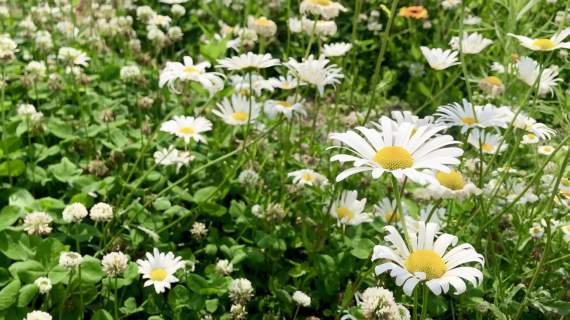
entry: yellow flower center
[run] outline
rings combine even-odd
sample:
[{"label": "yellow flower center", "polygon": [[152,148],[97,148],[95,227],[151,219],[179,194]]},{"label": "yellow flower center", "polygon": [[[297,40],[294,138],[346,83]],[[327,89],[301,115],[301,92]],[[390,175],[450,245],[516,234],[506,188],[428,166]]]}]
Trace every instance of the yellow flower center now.
[{"label": "yellow flower center", "polygon": [[249,96],[249,89],[244,88],[240,90],[239,93],[242,96]]},{"label": "yellow flower center", "polygon": [[562,226],[561,228],[563,232],[568,233],[570,232],[570,225],[564,225],[566,226]]},{"label": "yellow flower center", "polygon": [[312,4],[314,4],[322,6],[327,6],[331,4],[332,2],[329,0],[310,0],[308,1]]},{"label": "yellow flower center", "polygon": [[502,83],[501,79],[495,76],[489,76],[484,79],[487,83],[492,85],[495,86],[501,86],[502,84]]},{"label": "yellow flower center", "polygon": [[156,268],[152,270],[150,274],[150,279],[154,281],[164,281],[167,277],[167,273],[165,269],[161,268]]},{"label": "yellow flower center", "polygon": [[287,108],[292,108],[293,105],[287,101],[280,101],[276,103],[282,107]]},{"label": "yellow flower center", "polygon": [[391,211],[387,211],[384,215],[385,221],[391,223],[392,223],[396,222],[400,220],[400,216],[398,212]]},{"label": "yellow flower center", "polygon": [[347,208],[345,207],[341,207],[336,209],[336,213],[339,219],[351,220],[353,217],[353,212]]},{"label": "yellow flower center", "polygon": [[482,151],[489,153],[493,152],[494,149],[492,145],[486,143],[481,146]]},{"label": "yellow flower center", "polygon": [[478,123],[477,119],[476,119],[473,117],[463,117],[462,119],[463,123],[467,124],[468,125],[472,125]]},{"label": "yellow flower center", "polygon": [[552,40],[548,39],[537,39],[531,44],[534,46],[539,48],[539,50],[548,50],[552,49],[556,46],[554,42]]},{"label": "yellow flower center", "polygon": [[255,24],[263,26],[267,26],[271,24],[272,21],[268,19],[265,17],[261,17],[255,20]]},{"label": "yellow flower center", "polygon": [[190,135],[195,133],[195,130],[193,128],[189,127],[183,127],[179,129],[179,131],[181,134]]},{"label": "yellow flower center", "polygon": [[373,160],[387,170],[391,170],[404,169],[412,167],[414,160],[411,155],[408,151],[401,147],[395,146],[388,146],[381,149],[374,155]]},{"label": "yellow flower center", "polygon": [[248,119],[248,114],[245,112],[238,111],[233,113],[232,118],[237,121],[247,121]]},{"label": "yellow flower center", "polygon": [[184,67],[183,71],[188,74],[190,74],[199,73],[200,71],[199,69],[193,66],[187,66],[185,67]]},{"label": "yellow flower center", "polygon": [[302,177],[303,179],[303,180],[307,181],[311,181],[315,180],[315,176],[311,174],[307,173],[304,173]]},{"label": "yellow flower center", "polygon": [[463,176],[458,172],[454,170],[453,170],[448,173],[440,172],[436,172],[436,178],[440,183],[442,185],[452,190],[461,190],[465,186],[465,182]]},{"label": "yellow flower center", "polygon": [[565,186],[566,187],[570,187],[570,179],[566,178],[562,178],[561,181],[561,185]]},{"label": "yellow flower center", "polygon": [[412,252],[408,258],[404,262],[405,267],[410,273],[421,272],[425,273],[427,280],[439,278],[445,274],[447,270],[447,266],[445,262],[441,256],[432,250],[417,250]]},{"label": "yellow flower center", "polygon": [[544,152],[549,153],[553,151],[554,149],[553,147],[549,146],[544,146],[543,149]]},{"label": "yellow flower center", "polygon": [[529,134],[528,134],[525,136],[529,139],[533,140],[537,138],[537,136],[531,133]]},{"label": "yellow flower center", "polygon": [[541,227],[537,226],[535,226],[531,228],[531,233],[535,233],[534,234],[542,232],[541,231]]}]

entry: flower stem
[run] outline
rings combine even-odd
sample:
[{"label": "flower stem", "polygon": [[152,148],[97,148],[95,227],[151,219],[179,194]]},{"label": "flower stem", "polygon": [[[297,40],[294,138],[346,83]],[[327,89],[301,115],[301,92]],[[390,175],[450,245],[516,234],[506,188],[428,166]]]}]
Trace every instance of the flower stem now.
[{"label": "flower stem", "polygon": [[421,316],[420,315],[420,320],[422,320],[426,319],[428,306],[429,296],[429,289],[426,284],[423,287],[423,299],[422,304],[423,302]]},{"label": "flower stem", "polygon": [[405,213],[403,209],[402,204],[401,196],[400,192],[404,190],[405,186],[405,182],[403,183],[401,191],[400,189],[397,178],[394,176],[392,176],[393,191],[395,195],[396,200],[396,204],[395,213],[401,212],[400,217],[401,226],[403,231],[405,240],[407,245],[410,249],[412,248],[410,239],[405,219]]}]

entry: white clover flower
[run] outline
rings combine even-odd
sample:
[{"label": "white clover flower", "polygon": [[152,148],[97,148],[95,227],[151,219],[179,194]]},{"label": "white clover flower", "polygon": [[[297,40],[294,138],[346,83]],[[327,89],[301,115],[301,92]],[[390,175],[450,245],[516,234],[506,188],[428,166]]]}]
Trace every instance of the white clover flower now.
[{"label": "white clover flower", "polygon": [[52,284],[51,280],[47,277],[39,277],[34,281],[34,285],[36,285],[40,294],[45,294],[49,292],[52,288]]},{"label": "white clover flower", "polygon": [[67,223],[79,222],[88,215],[88,211],[86,207],[82,204],[76,202],[65,207],[62,214],[63,218],[63,220]]},{"label": "white clover flower", "polygon": [[366,319],[400,320],[398,306],[396,303],[392,292],[381,287],[371,287],[364,290],[357,301],[357,303],[360,307]]},{"label": "white clover flower", "polygon": [[122,81],[129,82],[135,81],[141,77],[141,72],[139,67],[135,65],[130,65],[132,66],[125,66],[120,69],[120,78]]},{"label": "white clover flower", "polygon": [[184,35],[181,28],[177,26],[173,26],[173,27],[168,28],[167,33],[169,38],[173,41],[178,41],[182,39]]},{"label": "white clover flower", "polygon": [[90,218],[95,221],[108,221],[112,220],[114,213],[113,214],[113,209],[110,205],[106,203],[101,202],[96,204],[90,209]]},{"label": "white clover flower", "polygon": [[292,296],[293,300],[299,305],[305,307],[306,307],[310,306],[311,302],[311,297],[305,293],[301,291],[298,290],[294,292]]},{"label": "white clover flower", "polygon": [[63,252],[60,254],[59,261],[59,265],[63,267],[69,269],[71,269],[75,268],[81,264],[83,258],[82,257],[79,253],[73,252]]},{"label": "white clover flower", "polygon": [[291,17],[288,21],[288,26],[291,33],[299,33],[303,31],[303,26],[301,20],[295,17]]},{"label": "white clover flower", "polygon": [[220,259],[222,260],[218,260],[216,264],[215,269],[218,273],[225,275],[229,275],[234,271],[232,263],[226,259]]},{"label": "white clover flower", "polygon": [[200,222],[194,222],[190,231],[190,232],[194,238],[199,239],[200,239],[206,236],[208,232],[208,230],[205,224]]},{"label": "white clover flower", "polygon": [[128,266],[128,262],[129,258],[124,253],[120,252],[112,252],[105,255],[102,259],[102,268],[105,273],[110,277],[115,277],[121,274],[125,271]]},{"label": "white clover flower", "polygon": [[334,21],[322,20],[312,20],[304,16],[303,15],[301,22],[302,26],[302,30],[309,36],[314,34],[323,37],[330,37],[336,34],[338,28]]},{"label": "white clover flower", "polygon": [[27,312],[26,318],[23,320],[51,320],[53,319],[51,315],[49,313],[41,311],[33,311],[28,313]]},{"label": "white clover flower", "polygon": [[51,216],[44,212],[33,212],[26,215],[24,219],[24,230],[30,235],[46,235],[51,233],[52,229],[50,226],[50,224],[53,220]]},{"label": "white clover flower", "polygon": [[252,186],[257,184],[260,178],[258,173],[255,171],[251,169],[248,169],[241,171],[238,177],[238,179],[239,183],[243,186]]},{"label": "white clover flower", "polygon": [[229,295],[231,300],[235,303],[244,304],[248,302],[253,296],[254,290],[251,283],[248,279],[243,278],[233,279],[230,284],[229,289]]},{"label": "white clover flower", "polygon": [[8,61],[14,58],[17,51],[17,44],[11,39],[9,35],[5,34],[0,34],[0,60],[4,60]]},{"label": "white clover flower", "polygon": [[178,4],[176,4],[171,7],[171,12],[174,17],[181,17],[185,15],[186,11],[186,9],[182,6]]},{"label": "white clover flower", "polygon": [[25,69],[26,73],[30,75],[35,79],[40,79],[46,76],[46,66],[44,62],[40,61],[32,61],[30,62],[29,62]]}]

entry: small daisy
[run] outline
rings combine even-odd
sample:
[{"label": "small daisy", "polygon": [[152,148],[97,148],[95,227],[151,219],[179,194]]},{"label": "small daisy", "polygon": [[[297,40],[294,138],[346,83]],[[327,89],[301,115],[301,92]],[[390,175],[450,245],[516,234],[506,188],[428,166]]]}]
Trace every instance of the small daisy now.
[{"label": "small daisy", "polygon": [[336,24],[334,21],[322,20],[317,20],[316,22],[306,17],[302,17],[301,24],[302,22],[302,28],[305,33],[310,36],[315,34],[321,37],[329,37],[335,35],[338,29]]},{"label": "small daisy", "polygon": [[266,79],[261,76],[257,74],[251,74],[251,89],[250,86],[250,75],[243,76],[239,75],[234,75],[230,76],[230,82],[232,87],[234,87],[234,90],[243,96],[249,96],[252,87],[256,96],[260,96],[263,91],[273,92],[275,87],[278,85],[278,80],[274,78]]},{"label": "small daisy", "polygon": [[299,85],[304,85],[306,84],[300,82],[300,80],[296,78],[289,74],[285,76],[281,76],[277,79],[275,79],[275,87],[284,90],[290,90],[294,89]]},{"label": "small daisy", "polygon": [[464,19],[464,24],[467,25],[478,25],[480,24],[482,20],[480,17],[471,15]]},{"label": "small daisy", "polygon": [[282,114],[289,119],[296,113],[306,116],[306,112],[303,110],[303,106],[304,100],[296,101],[294,96],[288,96],[286,100],[268,100],[265,104],[265,112],[271,117],[269,118],[274,118],[278,114]]},{"label": "small daisy", "polygon": [[427,60],[430,67],[436,70],[443,70],[448,68],[452,66],[460,64],[458,60],[458,52],[450,50],[444,50],[440,48],[430,48],[422,46],[420,49],[422,53]]},{"label": "small daisy", "polygon": [[[435,223],[442,226],[446,216],[446,208],[438,208],[434,206],[434,205],[430,203],[425,207],[421,207],[419,215],[419,221]],[[414,230],[419,230],[419,225],[413,229]]]},{"label": "small daisy", "polygon": [[533,188],[527,188],[525,182],[518,182],[513,185],[511,190],[507,198],[508,202],[513,202],[516,198],[518,204],[525,205],[529,203],[534,203],[539,200],[538,196],[535,194]]},{"label": "small daisy", "polygon": [[325,57],[335,57],[344,56],[347,52],[351,50],[353,44],[349,43],[341,42],[339,43],[325,44],[323,48],[322,53]]},{"label": "small daisy", "polygon": [[143,277],[143,279],[147,279],[144,284],[145,287],[153,285],[157,294],[165,292],[166,288],[170,288],[171,284],[179,281],[179,279],[173,275],[180,269],[185,267],[181,257],[175,257],[172,252],[168,252],[167,254],[159,252],[158,248],[154,248],[153,253],[147,252],[146,254],[147,260],[138,259],[137,261],[139,272]]},{"label": "small daisy", "polygon": [[487,76],[480,80],[479,85],[482,91],[483,91],[490,96],[494,98],[500,95],[504,92],[505,88],[505,87],[502,81],[499,77],[493,76]]},{"label": "small daisy", "polygon": [[483,192],[472,183],[466,180],[464,176],[458,170],[452,170],[448,173],[438,171],[434,173],[435,181],[436,182],[427,187],[433,192],[433,197],[437,199],[452,199],[463,200],[472,195],[478,195]]},{"label": "small daisy", "polygon": [[218,67],[227,69],[231,71],[236,71],[243,70],[248,71],[258,69],[262,69],[272,67],[280,64],[279,60],[274,58],[269,54],[259,55],[261,54],[255,54],[249,51],[248,53],[218,60]]},{"label": "small daisy", "polygon": [[548,156],[552,154],[554,152],[555,148],[549,145],[544,145],[546,146],[539,146],[538,149],[538,153],[544,155]]},{"label": "small daisy", "polygon": [[188,143],[192,139],[198,142],[206,143],[206,138],[200,133],[212,130],[212,123],[207,119],[202,117],[180,116],[174,116],[174,119],[165,122],[161,125],[160,130],[166,132],[176,135],[176,136],[184,139],[185,143]]},{"label": "small daisy", "polygon": [[174,86],[176,80],[187,81],[194,81],[200,83],[210,94],[214,94],[223,88],[223,75],[215,72],[206,72],[206,68],[210,67],[209,62],[202,62],[195,65],[191,57],[185,56],[183,59],[183,63],[175,62],[167,62],[165,68],[161,71],[159,79],[159,86],[162,87],[167,83],[172,92],[178,93]]},{"label": "small daisy", "polygon": [[466,267],[461,265],[472,262],[484,265],[484,259],[482,255],[478,254],[470,244],[462,244],[448,251],[449,245],[456,245],[458,237],[448,234],[435,235],[438,233],[438,224],[420,222],[417,232],[410,233],[411,249],[392,225],[384,227],[388,232],[384,239],[392,244],[389,246],[378,245],[374,247],[372,262],[381,259],[385,262],[375,267],[375,273],[379,275],[390,270],[390,275],[395,278],[397,286],[403,286],[404,294],[411,296],[416,285],[420,282],[424,282],[435,295],[448,292],[451,285],[455,290],[455,295],[461,294],[466,291],[465,279],[477,287],[482,282],[483,274],[480,270],[472,267]]},{"label": "small daisy", "polygon": [[234,94],[230,99],[226,98],[220,103],[216,104],[219,108],[211,112],[221,118],[224,122],[230,125],[246,125],[249,123],[254,123],[256,118],[259,116],[261,107],[252,96],[250,99],[241,95]]},{"label": "small daisy", "polygon": [[337,219],[337,224],[358,225],[364,223],[371,222],[372,220],[369,214],[363,212],[366,204],[366,198],[359,201],[357,191],[344,191],[335,203],[331,206],[330,214]]},{"label": "small daisy", "polygon": [[[387,224],[394,224],[400,221],[402,214],[402,210],[398,210],[396,213],[396,205],[397,207],[396,200],[392,201],[386,197],[380,200],[378,204],[374,205],[374,216],[378,216],[382,218],[383,221]],[[404,216],[408,216],[408,207],[403,201],[402,204]]]},{"label": "small daisy", "polygon": [[33,311],[26,314],[26,318],[23,320],[52,320],[53,318],[49,313],[42,311]]},{"label": "small daisy", "polygon": [[428,11],[422,6],[411,6],[409,7],[404,7],[400,8],[399,12],[399,16],[408,18],[419,19],[427,19],[428,17]]},{"label": "small daisy", "polygon": [[553,67],[543,68],[541,73],[541,66],[535,61],[528,57],[521,57],[517,63],[518,76],[523,82],[532,87],[536,86],[538,80],[538,93],[543,96],[547,93],[553,94],[554,88],[561,79],[558,76],[559,72],[557,68]]},{"label": "small daisy", "polygon": [[308,185],[311,186],[316,186],[320,187],[328,185],[328,179],[324,176],[310,169],[302,169],[288,173],[288,177],[293,177],[293,183],[300,186]]},{"label": "small daisy", "polygon": [[523,135],[521,143],[524,144],[535,144],[539,142],[539,137],[532,133],[530,133],[528,134]]},{"label": "small daisy", "polygon": [[437,109],[436,118],[438,116],[437,123],[450,127],[457,126],[461,127],[461,132],[464,133],[468,130],[473,128],[506,127],[509,121],[509,114],[507,114],[506,109],[501,109],[489,104],[482,106],[472,106],[471,103],[464,99],[462,105],[458,103],[452,103],[445,106],[441,106]]},{"label": "small daisy", "polygon": [[[538,139],[543,140],[547,140],[551,138],[551,136],[555,134],[555,131],[544,124],[536,121],[536,120],[530,117],[526,113],[520,112],[516,117],[512,125],[516,128],[524,130],[535,135]],[[514,113],[513,116],[509,122],[511,122],[514,117]]]},{"label": "small daisy", "polygon": [[461,0],[442,0],[441,3],[442,7],[447,10],[453,9],[459,6],[462,2]]},{"label": "small daisy", "polygon": [[570,42],[561,42],[564,40],[570,35],[570,27],[563,29],[560,33],[555,34],[550,38],[543,38],[535,39],[524,36],[517,35],[509,33],[508,35],[514,37],[519,40],[520,44],[525,47],[531,50],[536,51],[550,51],[558,49],[570,49]]},{"label": "small daisy", "polygon": [[560,228],[564,235],[563,237],[564,241],[569,242],[570,242],[570,224],[565,224],[567,225],[562,225]]},{"label": "small daisy", "polygon": [[427,116],[423,118],[414,115],[409,111],[392,111],[391,114],[392,119],[399,125],[405,123],[409,123],[417,127],[425,126],[434,125],[434,118],[431,116]]},{"label": "small daisy", "polygon": [[493,43],[493,41],[489,39],[485,38],[479,33],[475,32],[470,34],[464,33],[462,38],[457,37],[453,37],[449,43],[453,50],[460,50],[465,54],[477,54]]},{"label": "small daisy", "polygon": [[531,237],[537,239],[541,238],[544,234],[544,229],[540,224],[536,223],[535,222],[531,228],[529,228],[529,233]]},{"label": "small daisy", "polygon": [[248,22],[248,27],[254,30],[259,35],[268,38],[272,37],[276,34],[277,30],[277,26],[275,22],[262,16],[263,17],[257,18],[249,17]]},{"label": "small daisy", "polygon": [[336,181],[339,182],[352,175],[360,172],[371,171],[372,177],[376,179],[386,172],[390,173],[398,179],[408,178],[416,183],[425,183],[432,179],[430,175],[419,170],[424,169],[431,169],[449,172],[450,166],[459,164],[458,157],[463,154],[463,150],[453,146],[459,143],[448,135],[436,135],[446,128],[443,126],[426,126],[415,128],[411,123],[405,123],[398,125],[392,120],[386,117],[382,117],[379,124],[375,124],[378,130],[361,127],[356,128],[365,138],[353,130],[345,133],[334,133],[330,135],[331,139],[341,142],[346,145],[345,149],[350,150],[352,154],[343,154],[332,156],[331,161],[348,162],[353,162],[353,167],[344,171],[337,176]]},{"label": "small daisy", "polygon": [[330,85],[334,86],[339,83],[342,78],[344,77],[340,69],[334,64],[328,65],[329,60],[323,57],[316,59],[312,55],[305,59],[301,63],[292,58],[285,64],[292,74],[298,78],[301,81],[308,84],[316,86],[320,94],[323,95],[325,86]]},{"label": "small daisy", "polygon": [[299,10],[302,15],[309,14],[321,17],[325,19],[332,19],[338,16],[340,12],[344,12],[348,10],[339,3],[329,0],[303,0],[300,5]]},{"label": "small daisy", "polygon": [[153,157],[156,163],[165,166],[176,165],[177,173],[181,167],[187,164],[195,158],[189,155],[191,154],[187,151],[182,151],[177,149],[173,146],[168,146],[170,147],[157,150],[153,155]]},{"label": "small daisy", "polygon": [[493,154],[497,153],[497,151],[501,152],[505,150],[507,146],[504,142],[501,147],[501,150],[497,150],[499,145],[503,138],[498,134],[494,134],[485,132],[478,130],[472,130],[468,138],[468,143],[470,144],[478,150],[482,150],[483,153],[489,154]]}]

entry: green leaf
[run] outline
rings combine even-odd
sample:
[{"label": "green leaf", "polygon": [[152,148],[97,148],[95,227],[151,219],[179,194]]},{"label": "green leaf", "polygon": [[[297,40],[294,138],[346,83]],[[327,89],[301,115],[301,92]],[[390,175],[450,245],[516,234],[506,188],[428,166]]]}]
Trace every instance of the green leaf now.
[{"label": "green leaf", "polygon": [[357,239],[352,243],[353,249],[350,251],[352,255],[359,259],[365,260],[369,258],[372,252],[373,248],[375,244],[370,240],[369,239],[361,238],[362,239]]},{"label": "green leaf", "polygon": [[54,117],[50,117],[47,123],[47,131],[57,137],[63,139],[75,139],[76,137],[73,129],[69,122],[65,122]]},{"label": "green leaf", "polygon": [[23,214],[24,213],[22,209],[18,207],[14,206],[5,206],[0,212],[0,230],[3,230],[9,227],[17,221]]},{"label": "green leaf", "polygon": [[59,164],[51,165],[48,167],[48,171],[59,181],[65,183],[71,183],[73,178],[81,175],[82,170],[80,169],[68,159],[64,157],[61,160]]},{"label": "green leaf", "polygon": [[45,275],[46,271],[44,267],[40,262],[33,260],[28,260],[26,261],[16,262],[12,264],[9,268],[9,270],[13,277],[18,279],[26,283],[30,283],[39,277]]},{"label": "green leaf", "polygon": [[34,199],[30,192],[24,189],[16,189],[16,191],[12,193],[9,197],[9,205],[19,207],[23,209],[29,208],[33,205]]},{"label": "green leaf", "polygon": [[190,301],[189,291],[185,286],[181,285],[177,285],[169,292],[168,297],[168,302],[172,309],[176,310],[189,305]]},{"label": "green leaf", "polygon": [[15,159],[17,160],[8,160],[1,163],[0,164],[0,176],[6,176],[15,177],[20,175],[25,172],[26,167],[25,162],[19,159]]},{"label": "green leaf", "polygon": [[26,307],[38,293],[38,287],[34,284],[28,284],[20,288],[17,302],[17,306],[21,308]]},{"label": "green leaf", "polygon": [[153,202],[153,206],[156,210],[163,211],[164,211],[170,208],[171,207],[171,203],[170,202],[167,198],[163,197],[159,198],[158,198]]},{"label": "green leaf", "polygon": [[0,291],[0,310],[4,310],[8,308],[14,304],[17,300],[19,291],[21,286],[21,282],[19,280],[15,280],[11,282],[5,287]]},{"label": "green leaf", "polygon": [[84,256],[81,265],[81,281],[88,283],[97,283],[106,275],[102,270],[101,261],[93,257],[89,256]]},{"label": "green leaf", "polygon": [[214,313],[217,310],[219,302],[219,299],[210,299],[205,301],[206,310],[210,313]]},{"label": "green leaf", "polygon": [[18,231],[5,230],[0,232],[0,251],[9,258],[13,260],[26,260],[34,256],[34,252],[30,248],[29,243],[29,239],[28,235]]},{"label": "green leaf", "polygon": [[199,203],[204,203],[212,199],[215,192],[216,192],[218,188],[216,187],[210,186],[208,187],[202,188],[198,190],[194,193],[193,198],[194,202]]},{"label": "green leaf", "polygon": [[95,312],[91,318],[91,320],[113,320],[113,316],[107,311],[103,309],[100,309]]}]

